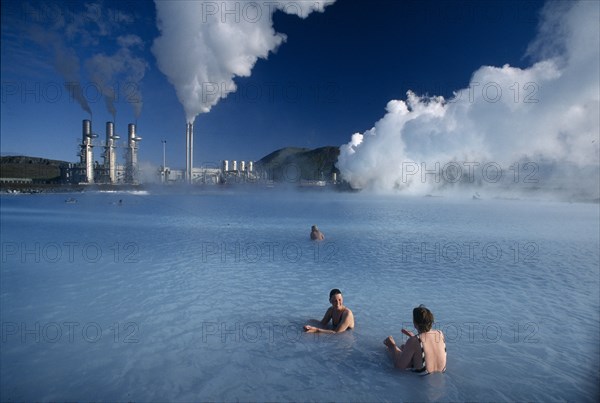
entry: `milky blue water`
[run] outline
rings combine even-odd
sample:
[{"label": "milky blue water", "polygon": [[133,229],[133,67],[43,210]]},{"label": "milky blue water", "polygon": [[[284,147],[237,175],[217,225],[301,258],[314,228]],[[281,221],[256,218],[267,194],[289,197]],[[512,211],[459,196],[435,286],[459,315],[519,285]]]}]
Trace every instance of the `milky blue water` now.
[{"label": "milky blue water", "polygon": [[[217,401],[376,401],[471,400],[597,401],[599,394],[599,205],[532,201],[389,197],[364,194],[261,191],[209,191],[192,195],[112,193],[77,193],[77,203],[64,203],[70,195],[5,195],[0,198],[2,257],[0,291],[2,332],[0,374],[1,400]],[[420,377],[393,369],[382,342],[388,334],[402,340],[401,327],[411,327],[412,307],[423,303],[435,313],[437,327],[446,333],[448,356],[447,373]],[[356,329],[341,335],[304,334],[300,329],[307,319],[321,318],[328,306],[328,291],[335,286],[343,291],[346,305],[355,313]],[[316,223],[327,236],[323,243],[308,241],[309,229]]]}]

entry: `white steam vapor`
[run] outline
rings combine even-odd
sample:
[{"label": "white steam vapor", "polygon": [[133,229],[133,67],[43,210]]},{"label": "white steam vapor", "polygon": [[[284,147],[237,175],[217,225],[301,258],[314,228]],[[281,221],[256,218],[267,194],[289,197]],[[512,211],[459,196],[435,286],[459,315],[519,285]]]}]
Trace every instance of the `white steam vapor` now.
[{"label": "white steam vapor", "polygon": [[473,74],[468,88],[459,91],[451,98],[419,96],[409,91],[406,100],[393,100],[388,103],[385,116],[366,132],[354,134],[350,142],[342,146],[337,165],[343,178],[356,188],[403,192],[422,195],[468,186],[493,191],[512,191],[521,185],[520,189],[568,193],[571,197],[598,198],[600,125],[600,35],[599,30],[600,2],[550,2],[544,7],[538,35],[527,51],[536,63],[527,68],[483,66]]},{"label": "white steam vapor", "polygon": [[275,32],[272,22],[272,15],[278,10],[304,18],[314,11],[322,11],[325,6],[331,4],[336,0],[306,1],[286,1],[273,2],[213,1],[155,1],[159,29],[162,35],[155,40],[152,50],[157,59],[159,69],[166,75],[171,84],[175,87],[177,95],[184,108],[187,121],[193,123],[198,114],[207,112],[223,98],[237,89],[233,80],[235,76],[248,77],[258,58],[267,58],[269,53],[273,51],[286,39],[286,35]]}]

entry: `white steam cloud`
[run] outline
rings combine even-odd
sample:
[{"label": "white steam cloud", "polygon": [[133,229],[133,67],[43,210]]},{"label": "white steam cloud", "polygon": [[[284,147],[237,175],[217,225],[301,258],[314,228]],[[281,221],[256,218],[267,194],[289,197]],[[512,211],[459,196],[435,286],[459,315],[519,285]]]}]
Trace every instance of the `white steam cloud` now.
[{"label": "white steam cloud", "polygon": [[482,189],[494,193],[516,190],[562,192],[572,197],[598,199],[600,115],[600,32],[600,2],[550,2],[544,7],[537,37],[529,47],[528,54],[536,62],[528,68],[482,66],[473,74],[468,88],[456,92],[452,98],[419,96],[409,91],[406,100],[393,100],[388,103],[385,116],[366,132],[354,134],[350,142],[342,146],[337,165],[342,175],[353,187],[383,191],[399,191],[420,195],[446,191],[452,188]]},{"label": "white steam cloud", "polygon": [[198,114],[209,112],[220,100],[236,90],[234,76],[246,77],[250,75],[253,67],[259,58],[267,58],[269,53],[275,50],[286,39],[286,35],[275,32],[272,22],[272,17],[276,10],[304,18],[314,11],[322,12],[325,6],[331,4],[336,0],[307,1],[248,2],[240,1],[155,1],[159,29],[162,35],[155,40],[152,50],[157,59],[159,69],[167,76],[184,108],[187,121],[192,124]]}]

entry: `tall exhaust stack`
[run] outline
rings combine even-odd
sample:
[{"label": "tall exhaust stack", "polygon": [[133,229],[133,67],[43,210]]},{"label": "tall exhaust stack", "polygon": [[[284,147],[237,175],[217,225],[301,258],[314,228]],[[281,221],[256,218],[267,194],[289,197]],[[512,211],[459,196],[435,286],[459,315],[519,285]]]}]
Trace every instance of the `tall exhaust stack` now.
[{"label": "tall exhaust stack", "polygon": [[117,179],[116,148],[116,142],[120,137],[114,133],[114,123],[109,121],[110,122],[106,122],[106,136],[104,158],[104,168],[108,171],[109,181],[112,184],[116,183]]},{"label": "tall exhaust stack", "polygon": [[186,140],[185,161],[185,182],[189,184],[189,175],[190,173],[189,168],[189,155],[190,137],[190,133],[189,128],[190,124],[186,122]]},{"label": "tall exhaust stack", "polygon": [[186,183],[192,183],[193,158],[193,123],[187,123],[186,126]]},{"label": "tall exhaust stack", "polygon": [[128,149],[126,161],[126,177],[125,179],[127,183],[133,184],[137,184],[137,177],[138,163],[137,158],[138,146],[138,142],[143,139],[136,134],[136,124],[128,124]]},{"label": "tall exhaust stack", "polygon": [[82,142],[81,147],[80,160],[81,164],[85,166],[85,181],[88,183],[94,183],[93,150],[92,152],[93,146],[92,141],[93,137],[92,130],[92,123],[89,119],[84,119],[82,123]]}]

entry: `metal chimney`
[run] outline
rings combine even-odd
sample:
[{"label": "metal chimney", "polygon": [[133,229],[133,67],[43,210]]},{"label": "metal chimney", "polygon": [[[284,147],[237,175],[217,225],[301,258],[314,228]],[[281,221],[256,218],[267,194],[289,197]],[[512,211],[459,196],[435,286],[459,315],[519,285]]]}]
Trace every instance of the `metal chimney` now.
[{"label": "metal chimney", "polygon": [[186,126],[186,180],[188,183],[192,183],[193,159],[193,123],[187,123]]},{"label": "metal chimney", "polygon": [[137,183],[138,157],[137,159],[138,146],[138,142],[143,139],[136,134],[136,124],[128,124],[128,149],[126,161],[126,182],[133,184]]},{"label": "metal chimney", "polygon": [[94,183],[93,156],[93,149],[92,141],[93,137],[92,130],[92,123],[89,119],[84,119],[82,123],[82,141],[81,148],[80,161],[85,167],[85,181],[88,183]]},{"label": "metal chimney", "polygon": [[119,136],[114,134],[114,123],[109,121],[106,124],[106,138],[105,142],[104,163],[104,167],[108,173],[109,182],[113,184],[117,182],[117,177],[116,150],[116,140],[120,138]]}]

